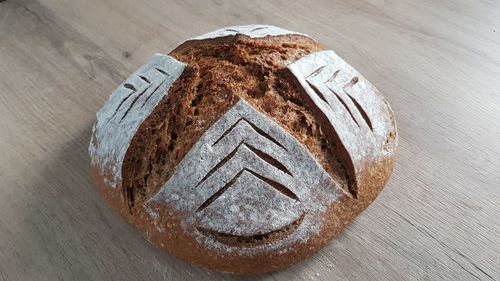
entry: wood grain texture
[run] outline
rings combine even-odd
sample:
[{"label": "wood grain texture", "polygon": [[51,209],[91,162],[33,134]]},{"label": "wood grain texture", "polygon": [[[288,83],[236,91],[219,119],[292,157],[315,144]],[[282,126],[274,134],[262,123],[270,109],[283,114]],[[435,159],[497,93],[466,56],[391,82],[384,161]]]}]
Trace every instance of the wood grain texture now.
[{"label": "wood grain texture", "polygon": [[[0,3],[0,280],[362,280],[500,280],[500,2],[491,0],[471,1],[392,1],[376,0],[295,2],[285,1],[202,1],[32,0],[8,0]],[[95,114],[115,87],[155,52],[166,53],[184,39],[225,26],[251,23],[267,23],[309,34],[345,59],[381,90],[395,111],[400,134],[400,144],[396,169],[390,182],[382,194],[342,235],[314,257],[283,272],[246,278],[204,271],[169,256],[153,247],[104,203],[90,181],[87,147]]]}]

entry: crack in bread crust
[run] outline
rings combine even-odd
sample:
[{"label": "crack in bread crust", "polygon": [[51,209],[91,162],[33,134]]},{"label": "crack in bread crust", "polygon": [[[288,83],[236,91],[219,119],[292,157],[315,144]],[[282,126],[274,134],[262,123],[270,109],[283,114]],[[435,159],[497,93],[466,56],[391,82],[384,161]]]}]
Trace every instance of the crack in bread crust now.
[{"label": "crack in bread crust", "polygon": [[142,130],[133,141],[124,166],[124,171],[127,175],[124,185],[137,191],[131,206],[137,206],[155,194],[171,175],[174,169],[199,137],[240,98],[247,100],[253,106],[286,129],[309,150],[333,179],[346,189],[351,180],[342,161],[338,159],[335,153],[335,144],[328,140],[314,110],[305,106],[307,95],[302,87],[285,67],[286,65],[311,53],[322,50],[321,46],[311,39],[299,35],[251,39],[240,34],[220,41],[203,40],[181,45],[169,55],[189,65],[187,70],[173,86],[167,98],[163,101],[144,124]]}]

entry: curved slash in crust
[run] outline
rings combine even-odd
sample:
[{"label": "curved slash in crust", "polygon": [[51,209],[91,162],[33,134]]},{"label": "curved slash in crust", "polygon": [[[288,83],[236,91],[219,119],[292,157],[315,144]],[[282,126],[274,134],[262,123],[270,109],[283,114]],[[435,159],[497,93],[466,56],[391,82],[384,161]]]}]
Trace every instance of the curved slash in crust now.
[{"label": "curved slash in crust", "polygon": [[201,227],[197,227],[197,230],[204,235],[210,237],[215,240],[221,243],[229,246],[236,245],[246,247],[254,247],[281,239],[285,236],[295,231],[301,224],[304,219],[304,214],[296,220],[280,229],[248,236],[239,236],[228,233],[217,232],[212,230]]}]

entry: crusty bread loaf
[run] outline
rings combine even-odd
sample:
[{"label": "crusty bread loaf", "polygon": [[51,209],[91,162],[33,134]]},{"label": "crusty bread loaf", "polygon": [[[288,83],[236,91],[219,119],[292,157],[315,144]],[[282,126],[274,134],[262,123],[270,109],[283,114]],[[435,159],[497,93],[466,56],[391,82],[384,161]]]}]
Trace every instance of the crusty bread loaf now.
[{"label": "crusty bread loaf", "polygon": [[176,256],[210,269],[238,273],[254,273],[278,270],[304,259],[321,249],[375,199],[384,186],[392,171],[397,140],[396,126],[391,109],[375,87],[332,51],[325,51],[319,43],[305,35],[270,26],[253,25],[224,28],[186,41],[168,55],[155,55],[150,62],[131,75],[113,94],[98,114],[89,150],[96,184],[111,206],[145,234],[149,241]]}]

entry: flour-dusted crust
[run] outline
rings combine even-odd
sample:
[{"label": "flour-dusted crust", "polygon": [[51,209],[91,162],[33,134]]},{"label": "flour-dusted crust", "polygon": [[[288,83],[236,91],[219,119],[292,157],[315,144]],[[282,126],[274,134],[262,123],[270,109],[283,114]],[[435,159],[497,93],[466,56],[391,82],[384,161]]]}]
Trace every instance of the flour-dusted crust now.
[{"label": "flour-dusted crust", "polygon": [[267,25],[247,25],[243,26],[233,26],[220,29],[195,37],[189,40],[197,40],[212,39],[220,37],[232,36],[237,34],[241,34],[253,38],[259,38],[269,36],[295,35],[299,35],[308,36],[302,33],[291,31],[281,28],[273,26]]},{"label": "flour-dusted crust", "polygon": [[113,92],[103,107],[96,115],[96,122],[93,128],[93,133],[89,148],[92,164],[103,171],[105,182],[114,188],[122,182],[122,166],[125,154],[134,135],[141,124],[151,113],[160,100],[166,95],[170,86],[180,76],[186,65],[169,56],[157,54],[151,58],[149,62],[135,72]]},{"label": "flour-dusted crust", "polygon": [[167,56],[157,55],[115,91],[98,115],[89,150],[97,186],[109,203],[132,224],[143,232],[148,241],[185,260],[213,270],[246,274],[279,270],[311,256],[327,244],[377,197],[392,172],[397,134],[392,110],[375,87],[332,51],[325,51],[317,42],[302,34],[271,26],[254,25],[224,28],[186,41]]},{"label": "flour-dusted crust", "polygon": [[[230,251],[242,254],[285,249],[297,243],[305,243],[312,237],[320,232],[325,219],[323,215],[326,210],[341,194],[342,190],[329,176],[303,145],[285,130],[270,119],[257,111],[245,101],[240,100],[203,135],[188,153],[178,166],[176,171],[156,195],[149,200],[157,204],[165,204],[179,213],[190,214],[181,222],[186,231],[201,240],[205,245],[223,253]],[[227,245],[215,238],[221,236],[248,239],[282,229],[296,223],[295,228],[282,239],[269,244],[249,244],[243,247],[236,245]],[[154,215],[150,217],[155,223],[158,218]]]},{"label": "flour-dusted crust", "polygon": [[327,128],[338,137],[348,156],[354,179],[352,191],[354,197],[362,180],[363,169],[367,168],[366,162],[372,161],[392,155],[397,141],[393,132],[395,128],[394,121],[390,113],[391,109],[375,87],[348,64],[332,51],[328,50],[314,53],[286,66],[298,80],[314,104],[328,120]]}]

